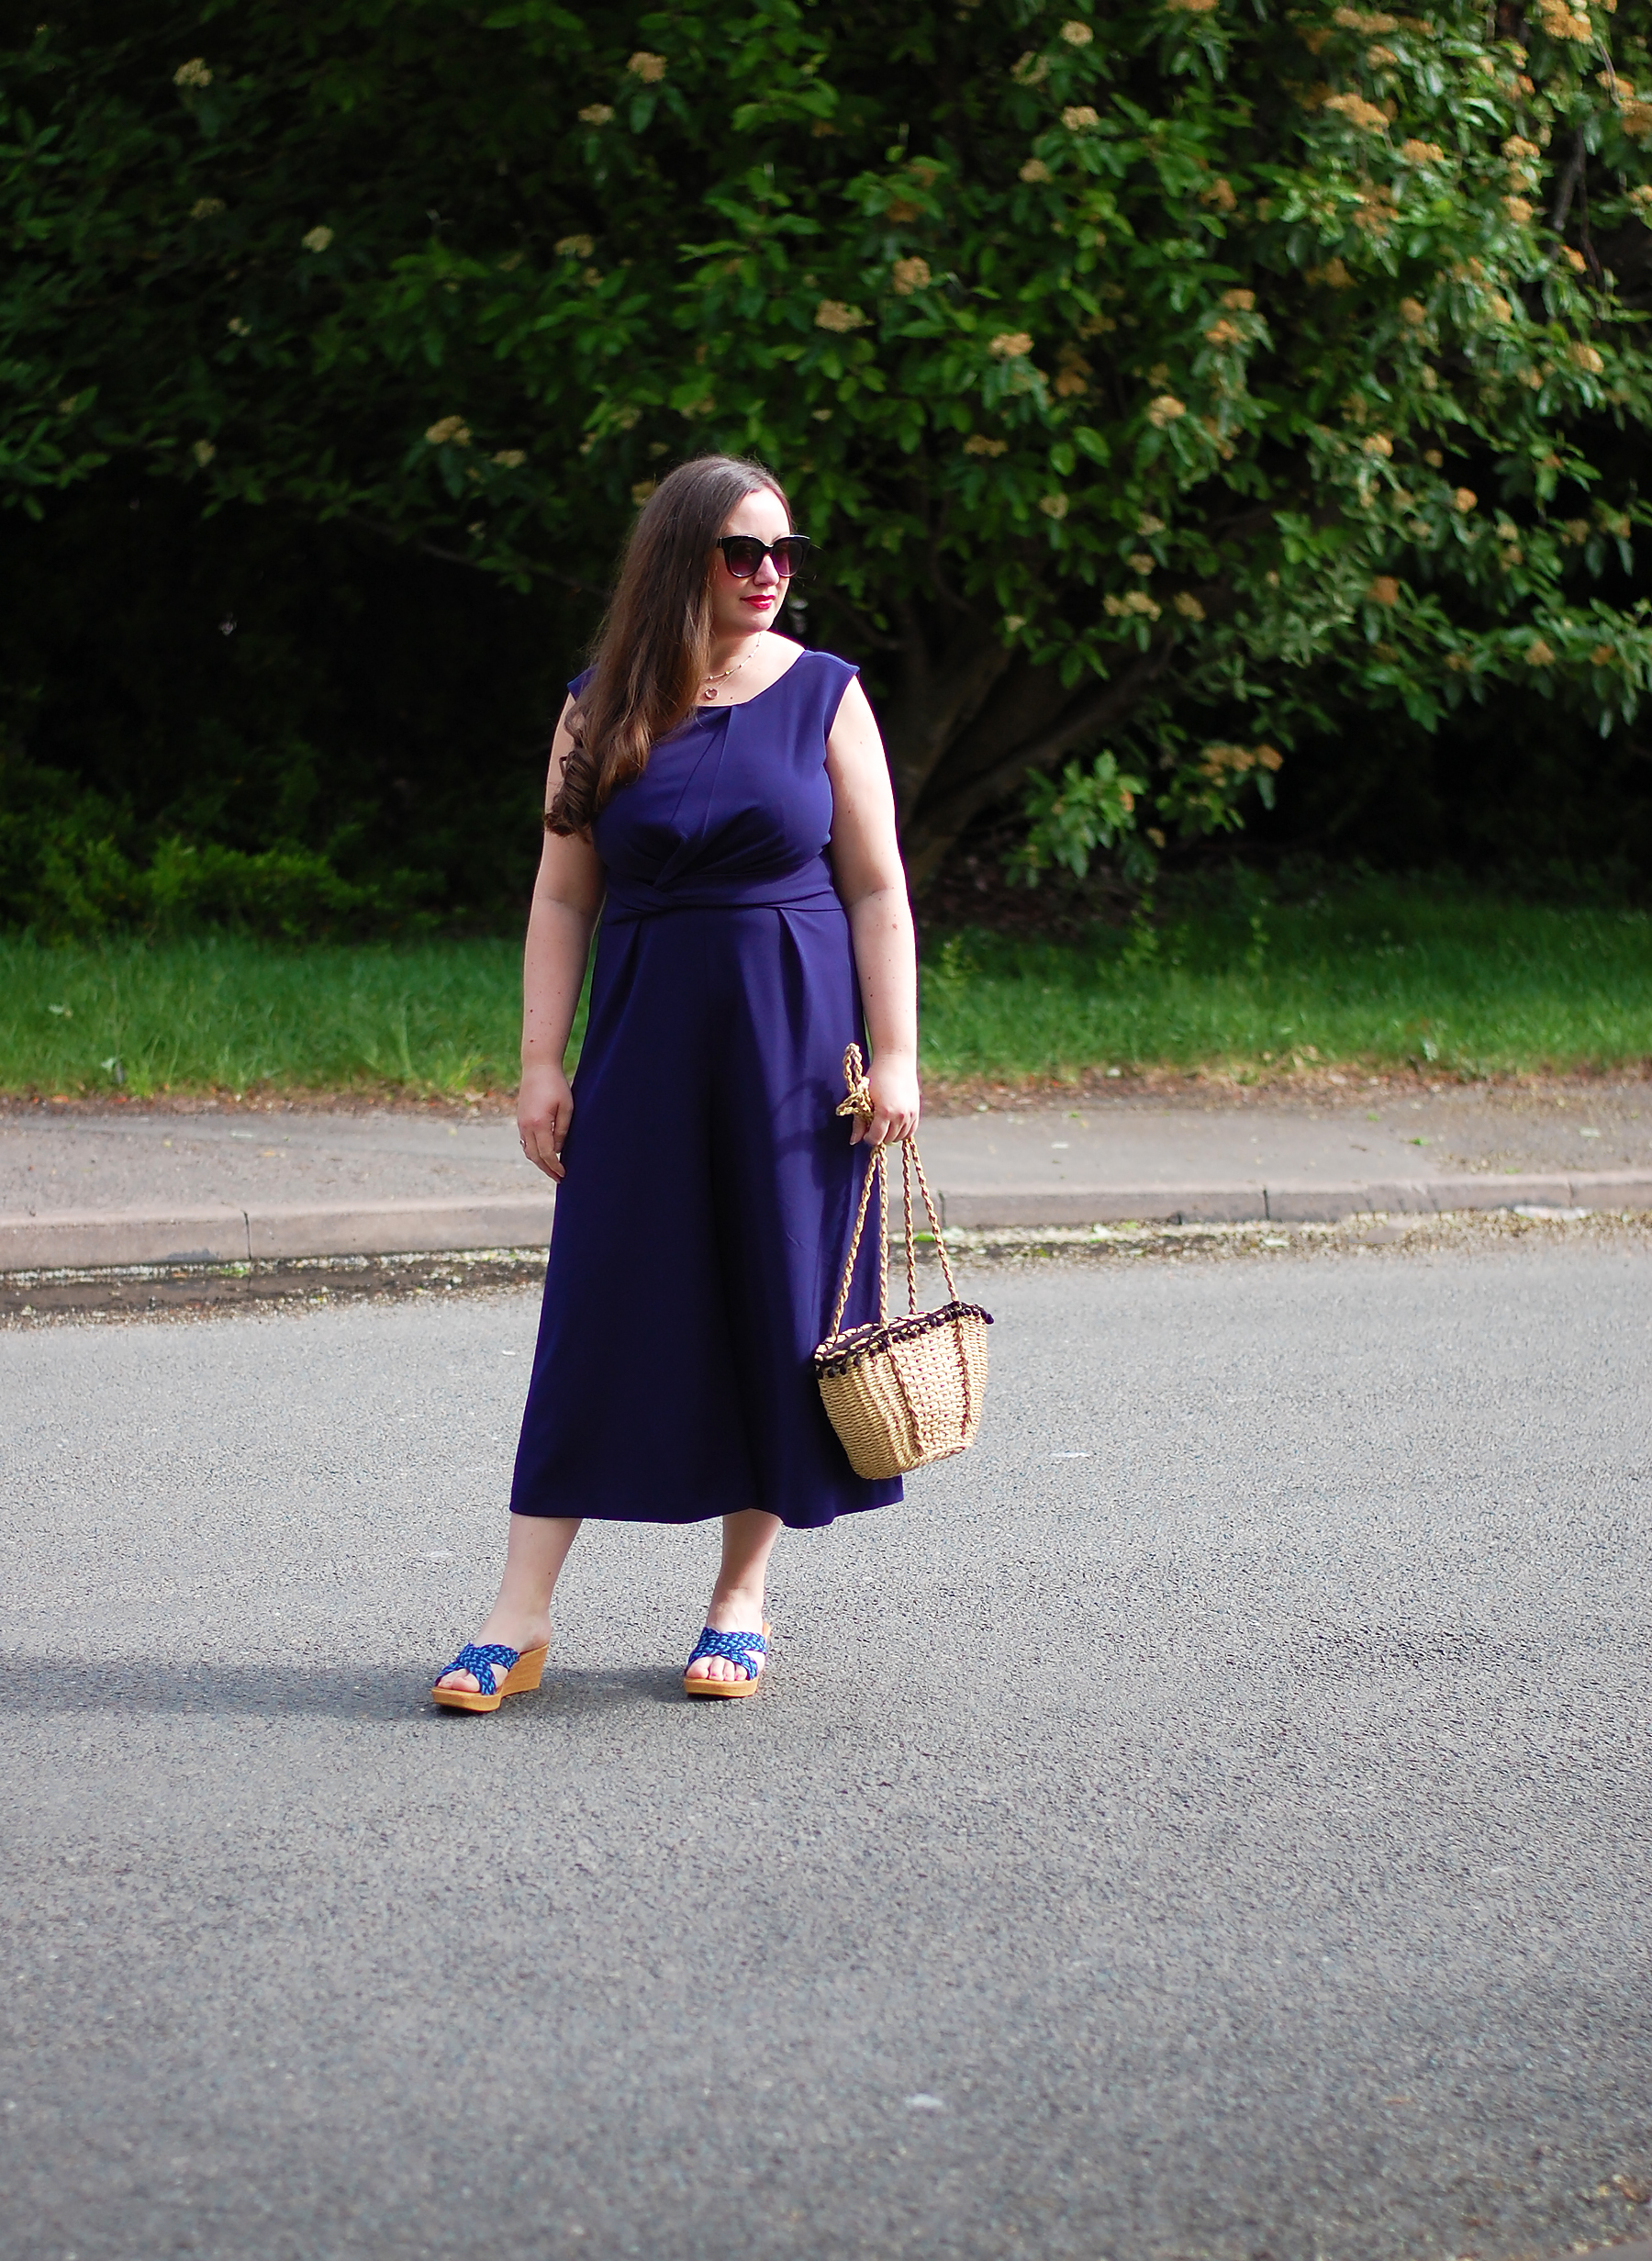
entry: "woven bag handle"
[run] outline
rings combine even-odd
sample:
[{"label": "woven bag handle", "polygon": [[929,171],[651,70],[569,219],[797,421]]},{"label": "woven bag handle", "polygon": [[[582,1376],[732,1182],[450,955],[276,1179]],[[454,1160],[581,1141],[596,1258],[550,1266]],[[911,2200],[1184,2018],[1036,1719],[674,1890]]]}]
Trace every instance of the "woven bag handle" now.
[{"label": "woven bag handle", "polygon": [[[835,1338],[846,1306],[876,1173],[880,1192],[880,1282],[879,1324],[887,1324],[889,1219],[886,1148],[882,1144],[873,1148],[861,1195],[854,1229],[830,1332]],[[951,1301],[958,1298],[935,1203],[913,1138],[901,1141],[909,1313],[918,1310],[914,1222],[911,1192],[911,1173],[916,1172]],[[844,1051],[843,1070],[847,1095],[835,1111],[838,1115],[870,1120],[874,1109],[860,1046],[851,1043]]]},{"label": "woven bag handle", "polygon": [[886,1158],[881,1147],[870,1150],[851,1244],[827,1339],[837,1337],[848,1300],[875,1178],[878,1183],[880,1194],[880,1237],[879,1324],[887,1324],[887,1192],[885,1179]]}]

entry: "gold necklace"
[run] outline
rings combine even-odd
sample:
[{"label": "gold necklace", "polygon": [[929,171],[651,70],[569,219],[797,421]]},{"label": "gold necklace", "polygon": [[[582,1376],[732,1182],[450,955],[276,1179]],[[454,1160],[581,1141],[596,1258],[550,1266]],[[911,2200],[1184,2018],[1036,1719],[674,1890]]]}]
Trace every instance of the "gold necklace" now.
[{"label": "gold necklace", "polygon": [[723,670],[704,679],[699,697],[703,701],[712,701],[716,685],[725,680],[747,663],[753,655],[755,649],[754,644],[741,658]]}]

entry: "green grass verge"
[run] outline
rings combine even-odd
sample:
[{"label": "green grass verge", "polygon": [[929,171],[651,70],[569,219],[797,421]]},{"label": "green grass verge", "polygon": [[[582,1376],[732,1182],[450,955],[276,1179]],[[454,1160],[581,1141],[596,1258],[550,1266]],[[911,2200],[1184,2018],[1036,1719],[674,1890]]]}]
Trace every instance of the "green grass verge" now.
[{"label": "green grass verge", "polygon": [[964,932],[932,948],[924,983],[924,1052],[929,1073],[949,1080],[1069,1076],[1092,1067],[1202,1069],[1263,1075],[1288,1059],[1393,1067],[1413,1062],[1464,1075],[1606,1068],[1652,1057],[1652,917],[1641,911],[1549,908],[1375,880],[1295,904],[1252,902],[1170,921],[1145,938],[1099,928],[1084,942],[1044,945]]},{"label": "green grass verge", "polygon": [[[1464,1074],[1611,1067],[1652,1057],[1652,917],[1640,911],[1544,908],[1422,886],[1369,882],[1294,904],[1246,902],[1170,920],[1152,940],[1100,927],[1078,942],[1027,942],[970,932],[929,940],[924,978],[924,1066],[932,1078],[1064,1078],[1094,1067],[1200,1069],[1265,1074],[1287,1058],[1390,1066],[1414,1062]],[[0,940],[0,1090],[72,1093],[205,1089],[393,1087],[449,1093],[511,1088],[517,1077],[519,948],[508,940],[437,942],[405,947],[284,946],[222,936],[169,943],[54,946]]]},{"label": "green grass verge", "polygon": [[0,940],[0,1090],[73,1093],[114,1089],[119,1074],[131,1096],[202,1088],[240,1091],[272,1086],[343,1089],[379,1086],[450,1092],[514,1087],[519,1073],[520,945],[502,938],[396,946],[290,946],[224,936],[152,944],[131,942],[49,947]]}]

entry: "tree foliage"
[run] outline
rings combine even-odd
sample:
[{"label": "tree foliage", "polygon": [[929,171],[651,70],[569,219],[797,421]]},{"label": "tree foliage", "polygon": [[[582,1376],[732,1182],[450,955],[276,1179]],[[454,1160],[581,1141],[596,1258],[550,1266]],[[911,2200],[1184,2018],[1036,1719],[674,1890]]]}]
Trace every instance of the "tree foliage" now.
[{"label": "tree foliage", "polygon": [[39,516],[116,467],[184,486],[206,514],[237,506],[345,525],[507,582],[561,618],[597,599],[630,511],[664,465],[704,446],[754,453],[780,471],[820,551],[809,632],[865,664],[882,701],[913,869],[921,880],[970,819],[1046,772],[1029,861],[1082,858],[1083,810],[1149,844],[1231,825],[1250,793],[1348,702],[1434,728],[1467,700],[1543,697],[1609,731],[1633,719],[1652,663],[1652,621],[1634,585],[1638,443],[1652,405],[1644,319],[1652,105],[1645,0],[1497,11],[1448,0],[1425,16],[1262,0],[949,0],[946,6],[564,6],[539,0],[329,0],[298,11],[245,0],[195,6],[65,6],[5,61],[4,198],[13,255],[0,292],[0,466],[9,501]]}]

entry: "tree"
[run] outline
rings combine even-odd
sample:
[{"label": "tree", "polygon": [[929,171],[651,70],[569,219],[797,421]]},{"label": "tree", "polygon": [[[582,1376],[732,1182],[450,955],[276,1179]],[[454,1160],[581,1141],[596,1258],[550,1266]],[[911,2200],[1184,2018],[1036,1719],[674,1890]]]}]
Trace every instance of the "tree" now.
[{"label": "tree", "polygon": [[1633,716],[1652,660],[1652,623],[1632,584],[1637,439],[1652,407],[1638,291],[1648,224],[1646,9],[1546,0],[1530,18],[1451,1],[1425,17],[1323,5],[1243,10],[1232,0],[970,0],[941,6],[562,7],[542,0],[347,0],[297,12],[244,0],[196,9],[73,8],[6,59],[5,188],[15,260],[1,296],[7,497],[30,511],[123,461],[192,485],[207,511],[234,502],[356,524],[521,588],[595,599],[632,505],[670,461],[708,445],[756,453],[783,474],[821,562],[807,600],[813,633],[865,664],[881,698],[912,870],[921,882],[972,817],[1084,756],[1044,793],[1029,865],[1137,823],[1148,843],[1224,826],[1339,696],[1436,725],[1466,699],[1533,691],[1613,728]]}]

